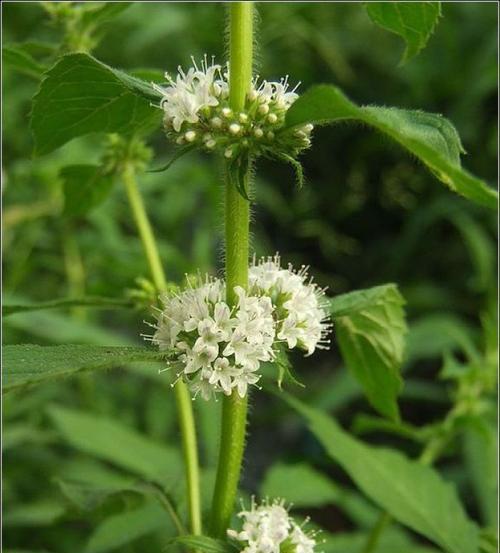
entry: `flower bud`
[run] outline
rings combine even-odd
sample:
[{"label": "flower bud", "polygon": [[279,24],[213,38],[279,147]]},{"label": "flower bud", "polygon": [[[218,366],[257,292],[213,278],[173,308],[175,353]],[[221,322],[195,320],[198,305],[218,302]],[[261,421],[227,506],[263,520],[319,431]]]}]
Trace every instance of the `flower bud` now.
[{"label": "flower bud", "polygon": [[270,123],[273,124],[277,122],[278,120],[278,118],[276,114],[274,113],[270,113],[267,118]]},{"label": "flower bud", "polygon": [[265,104],[260,105],[258,109],[258,112],[263,115],[264,115],[268,114],[269,110],[269,105],[264,103]]},{"label": "flower bud", "polygon": [[218,117],[213,117],[210,122],[211,126],[215,128],[220,128],[222,125],[222,120]]},{"label": "flower bud", "polygon": [[187,142],[193,142],[196,138],[196,132],[191,130],[185,133],[184,137]]},{"label": "flower bud", "polygon": [[229,132],[234,135],[235,135],[239,134],[241,130],[241,126],[240,125],[236,123],[232,123],[229,127]]},{"label": "flower bud", "polygon": [[221,111],[223,116],[226,118],[228,118],[232,116],[232,111],[230,108],[226,107],[224,107]]}]

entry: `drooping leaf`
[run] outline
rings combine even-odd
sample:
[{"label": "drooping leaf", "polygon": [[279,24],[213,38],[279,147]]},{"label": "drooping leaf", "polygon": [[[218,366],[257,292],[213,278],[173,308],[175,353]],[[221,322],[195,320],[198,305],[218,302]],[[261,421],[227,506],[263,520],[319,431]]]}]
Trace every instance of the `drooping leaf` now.
[{"label": "drooping leaf", "polygon": [[404,301],[395,284],[388,284],[337,296],[331,300],[331,314],[334,320],[335,332],[344,361],[361,385],[368,399],[375,409],[388,418],[397,420],[399,416],[397,397],[402,385],[400,370],[403,359],[405,336],[407,330],[403,306]]},{"label": "drooping leaf", "polygon": [[149,103],[159,100],[159,96],[148,83],[104,64],[91,56],[83,53],[76,53],[62,56],[52,68],[47,71],[33,102],[31,125],[35,141],[35,153],[39,155],[46,154],[65,144],[76,137],[96,132],[131,134],[151,127],[152,121],[161,122],[161,112]]},{"label": "drooping leaf", "polygon": [[17,71],[33,78],[38,81],[45,70],[45,66],[38,62],[27,52],[19,46],[16,45],[2,46],[2,61],[6,66],[11,67]]},{"label": "drooping leaf", "polygon": [[324,413],[308,406],[289,396],[284,396],[288,403],[298,411],[307,420],[309,428],[325,448],[327,452],[349,475],[355,483],[368,497],[391,515],[396,520],[423,535],[450,553],[477,553],[479,540],[478,528],[467,516],[452,485],[444,481],[435,469],[409,459],[402,454],[394,450],[369,446],[349,435],[334,420]]},{"label": "drooping leaf", "polygon": [[88,296],[80,298],[66,298],[30,304],[19,305],[15,304],[2,305],[2,314],[4,317],[10,315],[23,312],[73,307],[78,306],[83,306],[107,309],[112,308],[122,308],[133,307],[133,303],[129,300],[120,298],[110,298],[94,296]]},{"label": "drooping leaf", "polygon": [[137,361],[157,361],[161,359],[158,353],[151,349],[138,347],[106,347],[75,345],[53,346],[25,345],[8,345],[3,348],[2,386],[4,393],[27,385],[38,384],[45,381],[77,374],[86,371],[118,367],[124,364]]},{"label": "drooping leaf", "polygon": [[95,529],[91,535],[84,549],[84,553],[103,553],[121,548],[141,537],[159,530],[173,534],[174,530],[166,514],[160,506],[155,501],[148,501],[141,506],[121,513],[110,516],[102,521]]},{"label": "drooping leaf", "polygon": [[441,14],[441,6],[439,2],[418,1],[420,2],[364,2],[370,19],[381,27],[402,37],[407,44],[401,62],[402,63],[417,55],[426,45],[435,28]]},{"label": "drooping leaf", "polygon": [[[380,538],[372,553],[440,553],[437,549],[417,544],[408,539],[403,533],[397,533],[390,529],[386,529]],[[354,532],[356,533],[336,533],[332,535],[328,535],[321,534],[322,538],[324,535],[324,541],[321,545],[321,550],[325,553],[361,553],[366,546],[369,537],[368,533]]]},{"label": "drooping leaf", "polygon": [[200,535],[185,535],[181,536],[178,536],[168,541],[168,545],[177,545],[175,544],[183,545],[190,549],[195,551],[197,550],[204,551],[208,553],[235,553],[237,549],[226,542],[222,540]]},{"label": "drooping leaf", "polygon": [[93,165],[84,165],[80,164],[63,167],[60,172],[60,176],[63,182],[64,204],[64,214],[67,216],[81,216],[86,214],[101,203],[108,197],[113,185],[114,179],[112,174],[106,174],[102,167]]},{"label": "drooping leaf", "polygon": [[297,99],[286,114],[286,129],[307,123],[330,124],[343,120],[352,120],[365,123],[393,139],[415,156],[442,182],[455,192],[479,204],[493,209],[497,207],[497,193],[485,183],[462,168],[460,164],[460,155],[463,150],[457,131],[449,121],[440,115],[411,110],[370,106],[360,107],[348,99],[337,87],[329,85],[319,85],[312,87]]},{"label": "drooping leaf", "polygon": [[141,477],[170,487],[176,483],[181,471],[181,460],[177,449],[161,444],[114,420],[98,415],[93,415],[76,410],[55,406],[51,406],[48,412],[57,429],[61,432],[65,440],[73,447],[88,454],[112,463]]},{"label": "drooping leaf", "polygon": [[[260,492],[261,497],[283,497],[295,507],[299,508],[304,507],[316,507],[335,502],[339,499],[340,493],[335,484],[329,478],[305,463],[300,463],[291,465],[279,463],[272,466],[270,470],[266,473]],[[293,486],[289,485],[293,481]]]}]

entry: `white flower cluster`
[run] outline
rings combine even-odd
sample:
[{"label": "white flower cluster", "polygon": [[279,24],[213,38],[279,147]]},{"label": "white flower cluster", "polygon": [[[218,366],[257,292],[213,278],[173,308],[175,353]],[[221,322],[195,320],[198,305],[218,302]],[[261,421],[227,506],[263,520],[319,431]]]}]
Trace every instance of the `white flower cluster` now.
[{"label": "white flower cluster", "polygon": [[205,400],[211,398],[215,392],[222,392],[229,396],[234,388],[242,398],[246,395],[248,386],[256,384],[260,378],[258,371],[261,362],[270,361],[274,358],[273,347],[275,332],[275,323],[272,315],[273,307],[269,297],[250,296],[240,287],[234,288],[239,301],[233,310],[224,302],[225,286],[220,279],[208,280],[194,288],[189,288],[182,293],[162,297],[163,307],[157,317],[156,331],[152,338],[153,343],[157,344],[160,350],[168,352],[173,359],[173,365],[179,369],[178,376],[184,378],[189,384],[195,396],[200,393]]},{"label": "white flower cluster", "polygon": [[282,130],[286,112],[298,96],[295,91],[298,85],[289,92],[288,77],[278,82],[263,81],[259,83],[258,76],[254,79],[243,110],[235,114],[229,105],[229,69],[215,63],[213,58],[210,64],[205,56],[199,68],[193,57],[193,66],[186,73],[180,66],[175,80],[166,72],[167,87],[152,83],[153,88],[162,95],[160,106],[164,111],[164,123],[167,136],[180,145],[196,145],[208,151],[221,150],[227,159],[236,158],[243,150],[255,154],[279,155],[283,153],[295,157],[302,150],[310,146],[310,136],[313,126],[309,124],[290,130]]},{"label": "white flower cluster", "polygon": [[276,500],[270,505],[267,501],[257,507],[253,499],[250,511],[242,510],[237,516],[243,520],[242,530],[227,529],[227,536],[245,545],[241,553],[279,553],[283,551],[290,553],[314,553],[316,541],[314,532],[306,533],[290,516],[282,501]]},{"label": "white flower cluster", "polygon": [[287,269],[281,268],[279,254],[273,257],[263,258],[257,263],[255,261],[249,272],[249,289],[271,297],[275,310],[275,318],[277,322],[277,339],[287,343],[288,348],[292,349],[296,347],[306,351],[310,356],[317,349],[328,349],[330,341],[328,337],[332,326],[325,306],[325,290],[318,287],[308,276],[308,268],[303,265],[299,271],[295,272],[290,264]]},{"label": "white flower cluster", "polygon": [[260,378],[260,362],[274,361],[276,343],[284,343],[289,349],[298,348],[310,355],[317,349],[328,349],[331,326],[324,303],[324,291],[308,278],[306,267],[295,273],[290,265],[286,270],[280,267],[280,259],[277,255],[271,258],[264,258],[250,267],[248,293],[242,287],[235,287],[238,302],[232,309],[225,301],[225,283],[218,279],[209,279],[189,287],[185,291],[162,296],[162,309],[158,311],[154,335],[148,338],[169,356],[170,365],[177,370],[177,376],[187,382],[195,396],[199,393],[207,400],[220,391],[229,396],[235,389],[241,397],[245,397],[249,385],[256,385]]}]

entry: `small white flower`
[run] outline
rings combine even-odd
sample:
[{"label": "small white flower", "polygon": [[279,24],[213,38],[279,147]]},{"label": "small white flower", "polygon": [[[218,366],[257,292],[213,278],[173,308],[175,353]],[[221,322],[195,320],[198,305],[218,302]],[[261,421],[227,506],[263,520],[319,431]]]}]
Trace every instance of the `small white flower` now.
[{"label": "small white flower", "polygon": [[176,295],[162,297],[163,308],[157,316],[156,331],[151,340],[163,351],[168,352],[172,365],[179,371],[177,375],[186,381],[194,394],[209,398],[220,392],[229,395],[234,391],[244,398],[250,385],[256,385],[260,378],[259,370],[261,362],[270,361],[274,358],[273,346],[276,333],[276,325],[273,315],[273,305],[268,297],[253,297],[240,288],[235,289],[239,301],[232,310],[225,301],[225,285],[219,279],[207,280]]},{"label": "small white flower", "polygon": [[286,269],[281,268],[279,255],[274,257],[262,259],[251,267],[249,273],[249,281],[252,294],[266,294],[271,298],[275,308],[274,313],[280,317],[277,323],[277,336],[279,340],[285,341],[290,349],[297,347],[306,351],[309,356],[318,348],[327,349],[330,342],[328,338],[332,327],[327,310],[324,291],[309,279],[306,267],[295,273],[291,265]]},{"label": "small white flower", "polygon": [[241,553],[280,553],[282,547],[288,551],[295,553],[314,553],[314,548],[316,544],[313,533],[306,534],[290,515],[282,500],[276,500],[270,504],[266,501],[258,506],[252,497],[252,502],[250,510],[244,510],[237,514],[242,521],[242,530],[227,529],[227,536],[236,541],[241,542],[244,547]]}]

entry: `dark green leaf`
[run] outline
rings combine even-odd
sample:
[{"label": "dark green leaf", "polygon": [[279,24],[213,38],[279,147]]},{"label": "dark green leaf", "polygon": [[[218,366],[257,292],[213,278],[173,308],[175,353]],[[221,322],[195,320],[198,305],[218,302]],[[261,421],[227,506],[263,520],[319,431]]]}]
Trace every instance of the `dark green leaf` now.
[{"label": "dark green leaf", "polygon": [[13,45],[2,47],[2,60],[5,65],[12,68],[37,80],[39,80],[46,68],[38,62],[27,52],[20,47]]},{"label": "dark green leaf", "polygon": [[404,301],[395,284],[389,284],[338,296],[331,300],[331,314],[334,320],[336,336],[344,361],[361,385],[370,403],[383,415],[394,420],[399,418],[397,399],[402,383],[399,373],[403,358],[405,335],[407,331],[403,306]]},{"label": "dark green leaf", "polygon": [[168,542],[171,545],[179,544],[187,547],[192,550],[200,550],[209,553],[235,553],[236,548],[224,541],[206,536],[194,535],[185,535],[183,536],[179,536],[174,538]]},{"label": "dark green leaf", "polygon": [[76,345],[52,346],[26,345],[8,345],[3,347],[3,364],[2,385],[5,392],[28,385],[37,384],[45,381],[77,374],[86,371],[124,366],[124,364],[137,361],[158,361],[162,358],[159,353],[151,349],[138,347],[107,347]]},{"label": "dark green leaf", "polygon": [[35,153],[40,155],[49,153],[76,137],[96,132],[130,134],[150,127],[153,120],[161,123],[161,111],[150,105],[150,101],[159,101],[159,96],[148,83],[106,65],[86,54],[77,53],[64,56],[47,72],[33,101],[31,124],[35,141]]},{"label": "dark green leaf", "polygon": [[428,2],[421,1],[417,2],[366,2],[365,6],[370,17],[374,22],[383,28],[402,37],[407,45],[401,61],[403,63],[407,61],[418,54],[426,45],[435,28],[441,13],[441,7],[440,2]]},{"label": "dark green leaf", "polygon": [[104,173],[103,168],[95,165],[70,165],[61,169],[60,176],[63,182],[64,204],[64,214],[68,216],[81,216],[86,214],[105,200],[111,191],[113,184],[113,175]]},{"label": "dark green leaf", "polygon": [[373,501],[398,521],[426,537],[450,553],[478,553],[478,528],[467,516],[452,485],[444,481],[434,469],[407,458],[397,451],[383,448],[371,447],[352,437],[346,432],[330,417],[318,410],[309,407],[290,396],[283,396],[308,422],[309,428],[322,444],[330,456],[341,465],[361,490]]},{"label": "dark green leaf", "polygon": [[78,306],[83,306],[107,309],[112,308],[122,308],[133,307],[134,303],[129,300],[118,298],[109,298],[93,296],[88,296],[80,298],[68,298],[23,305],[9,304],[2,306],[2,316],[6,316],[22,312],[73,307]]},{"label": "dark green leaf", "polygon": [[189,145],[184,147],[177,150],[176,151],[167,163],[167,164],[161,167],[156,169],[152,169],[147,171],[149,173],[156,173],[165,171],[177,160],[194,149],[196,147],[193,145]]},{"label": "dark green leaf", "polygon": [[479,204],[493,209],[497,209],[497,193],[484,182],[470,174],[460,166],[460,155],[463,151],[457,131],[448,120],[439,115],[418,111],[368,106],[360,107],[353,103],[336,87],[329,85],[319,85],[311,88],[297,100],[287,112],[286,123],[288,127],[309,123],[326,124],[344,120],[360,121],[380,131],[393,139],[414,155],[442,182],[455,192]]},{"label": "dark green leaf", "polygon": [[48,411],[52,420],[67,442],[75,448],[98,458],[112,463],[145,479],[171,486],[176,483],[181,470],[181,463],[180,456],[177,450],[157,442],[114,420],[101,416],[88,414],[77,410],[53,406]]},{"label": "dark green leaf", "polygon": [[110,516],[100,523],[91,535],[84,549],[84,553],[102,553],[124,547],[126,545],[143,536],[162,529],[173,534],[174,530],[166,514],[160,506],[155,501],[150,501],[137,508],[126,511],[122,513]]}]

